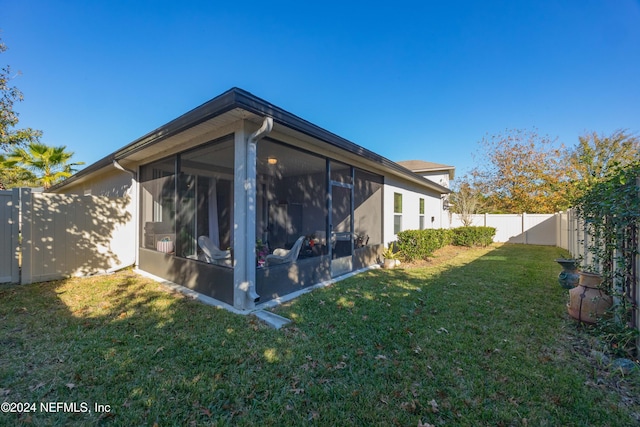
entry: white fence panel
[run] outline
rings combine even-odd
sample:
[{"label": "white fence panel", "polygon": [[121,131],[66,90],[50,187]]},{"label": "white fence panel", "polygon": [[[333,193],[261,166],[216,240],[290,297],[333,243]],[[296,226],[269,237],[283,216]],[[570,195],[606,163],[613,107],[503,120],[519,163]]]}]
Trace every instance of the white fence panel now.
[{"label": "white fence panel", "polygon": [[498,215],[488,214],[486,220],[486,226],[492,227],[496,227],[496,233],[494,241],[498,242],[521,243],[525,243],[522,226],[522,219],[521,215],[513,214],[504,214]]},{"label": "white fence panel", "polygon": [[129,209],[129,198],[113,198],[64,194],[32,193],[28,190],[23,190],[23,229],[24,239],[23,250],[22,283],[28,283],[60,279],[65,277],[95,274],[117,269],[131,264],[135,257],[135,229],[132,216]]},{"label": "white fence panel", "polygon": [[[451,214],[450,219],[449,228],[455,228],[464,226],[461,215],[459,214]],[[470,216],[472,226],[485,226],[485,214],[474,214]]]},{"label": "white fence panel", "polygon": [[557,230],[557,221],[559,221],[559,216],[556,214],[523,214],[523,221],[524,239],[526,244],[547,245],[557,245],[557,240],[556,236]]},{"label": "white fence panel", "polygon": [[19,283],[19,256],[18,252],[19,238],[19,190],[13,190],[11,191],[0,191],[0,283]]},{"label": "white fence panel", "polygon": [[[523,243],[545,245],[556,245],[557,233],[556,215],[552,214],[528,214],[478,214],[470,216],[473,226],[487,226],[496,228],[495,242]],[[463,226],[460,214],[452,214],[450,218],[450,228],[454,228]]]}]

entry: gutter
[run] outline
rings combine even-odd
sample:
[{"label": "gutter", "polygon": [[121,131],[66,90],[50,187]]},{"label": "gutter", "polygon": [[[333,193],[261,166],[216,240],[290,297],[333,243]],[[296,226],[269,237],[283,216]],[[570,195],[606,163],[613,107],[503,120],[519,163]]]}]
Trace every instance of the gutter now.
[{"label": "gutter", "polygon": [[[256,174],[257,142],[270,133],[273,128],[273,118],[265,116],[262,126],[256,131],[249,136],[248,140],[245,165],[253,165],[253,167],[247,167],[247,174],[245,184],[245,188],[247,192],[245,196],[247,200],[253,200],[255,205],[256,193]],[[256,239],[255,232],[256,227],[255,218],[250,215],[245,215],[246,226],[245,240],[244,244],[246,248],[255,248]],[[255,274],[249,275],[249,279],[246,283],[244,291],[249,307],[254,306],[256,302],[260,300],[260,295],[256,291]],[[246,258],[245,263],[246,266],[252,266],[255,262],[255,249],[245,251]]]}]

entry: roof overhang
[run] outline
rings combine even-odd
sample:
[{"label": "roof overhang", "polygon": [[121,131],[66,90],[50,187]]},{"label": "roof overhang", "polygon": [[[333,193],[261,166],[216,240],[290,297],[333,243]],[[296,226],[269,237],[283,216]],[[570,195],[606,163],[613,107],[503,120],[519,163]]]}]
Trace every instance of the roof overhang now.
[{"label": "roof overhang", "polygon": [[356,158],[362,163],[368,164],[393,175],[398,176],[442,194],[450,193],[449,189],[433,182],[386,158],[315,125],[239,88],[233,88],[147,134],[82,170],[66,180],[51,188],[50,191],[57,191],[64,187],[81,181],[103,169],[113,167],[114,161],[130,162],[137,163],[149,158],[151,153],[164,152],[181,145],[199,136],[241,120],[247,120],[260,124],[264,116],[273,117],[274,128],[283,133],[300,136],[306,136],[306,141],[315,141],[315,144],[347,157]]}]

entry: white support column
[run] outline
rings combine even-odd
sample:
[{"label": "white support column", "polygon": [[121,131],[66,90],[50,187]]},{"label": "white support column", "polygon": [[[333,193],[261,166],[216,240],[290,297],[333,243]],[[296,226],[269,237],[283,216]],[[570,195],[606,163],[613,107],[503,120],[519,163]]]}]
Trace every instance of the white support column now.
[{"label": "white support column", "polygon": [[234,291],[233,304],[236,309],[245,310],[253,310],[260,296],[256,293],[256,262],[255,253],[256,231],[256,199],[257,195],[256,186],[256,142],[270,132],[274,121],[270,118],[266,118],[261,128],[252,134],[246,129],[248,123],[243,121],[236,131],[234,140],[235,150],[234,162],[235,166],[234,183],[234,224],[233,237],[234,259]]},{"label": "white support column", "polygon": [[248,140],[249,133],[245,130],[245,121],[235,133],[234,178],[234,220],[233,239],[234,261],[234,290],[233,307],[240,310],[249,310],[255,307],[255,302],[247,301],[247,293],[255,284],[255,269],[253,265],[255,257],[255,173],[256,166],[255,159],[255,143],[252,150],[249,146],[251,145]]}]

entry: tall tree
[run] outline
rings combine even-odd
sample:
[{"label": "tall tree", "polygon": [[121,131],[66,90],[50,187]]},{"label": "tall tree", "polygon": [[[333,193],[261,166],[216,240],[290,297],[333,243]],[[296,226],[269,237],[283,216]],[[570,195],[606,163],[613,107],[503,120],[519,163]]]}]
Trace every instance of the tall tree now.
[{"label": "tall tree", "polygon": [[547,136],[540,136],[536,130],[520,130],[516,129],[483,138],[481,142],[480,161],[478,166],[472,171],[473,185],[486,199],[486,210],[501,213],[550,213],[570,207],[567,197],[567,181],[563,163],[563,147]]},{"label": "tall tree", "polygon": [[[8,167],[8,164],[2,156],[2,152],[6,152],[15,147],[23,146],[28,143],[33,142],[37,142],[42,135],[41,131],[29,128],[21,129],[15,129],[19,121],[18,114],[14,109],[14,104],[23,100],[23,94],[17,87],[9,85],[14,76],[9,65],[0,69],[0,190],[10,187],[17,186],[23,186],[32,182],[33,175],[23,169],[16,169]],[[7,48],[0,38],[0,53],[4,53]]]},{"label": "tall tree", "polygon": [[573,183],[571,196],[574,200],[590,189],[597,183],[607,178],[611,173],[636,162],[640,161],[640,137],[631,134],[626,130],[618,130],[608,136],[601,136],[594,132],[580,136],[578,145],[567,153],[568,174]]},{"label": "tall tree", "polygon": [[[18,114],[14,109],[14,104],[23,100],[23,94],[17,87],[9,85],[13,77],[9,64],[0,70],[0,150],[7,151],[12,147],[22,145],[31,142],[38,141],[42,134],[41,131],[29,128],[21,129],[15,129],[19,121]],[[7,49],[6,45],[0,40],[0,53],[4,53]]]},{"label": "tall tree", "polygon": [[7,155],[4,163],[7,168],[27,171],[31,173],[35,176],[37,184],[43,186],[46,190],[56,183],[72,175],[75,171],[74,166],[82,165],[85,162],[78,162],[72,163],[73,152],[66,151],[66,146],[52,147],[39,142],[30,142],[26,148],[20,147],[16,147],[12,152]]}]

